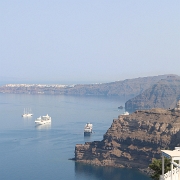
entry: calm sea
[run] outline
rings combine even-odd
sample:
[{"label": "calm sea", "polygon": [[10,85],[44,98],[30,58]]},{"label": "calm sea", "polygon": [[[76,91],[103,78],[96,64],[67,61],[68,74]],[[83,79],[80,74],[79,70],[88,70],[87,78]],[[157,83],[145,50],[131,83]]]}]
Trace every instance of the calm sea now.
[{"label": "calm sea", "polygon": [[[114,118],[116,118],[124,111],[122,110],[118,111],[118,106],[125,105],[123,101],[117,98],[97,97],[84,97],[41,95],[24,95],[0,94],[0,178],[4,180],[87,180],[122,180],[126,179],[131,180],[147,180],[151,179],[135,170],[127,169],[122,169],[106,167],[98,167],[77,163],[68,159],[74,157],[74,148],[76,143],[83,143],[87,141],[102,140],[104,134],[110,126]],[[45,115],[48,113],[52,118],[52,123],[48,127],[47,125],[35,126],[34,120],[41,115]],[[87,122],[93,123],[93,127],[94,133],[89,137],[84,138],[83,129]],[[31,108],[34,115],[30,118],[21,118],[24,108]]]}]

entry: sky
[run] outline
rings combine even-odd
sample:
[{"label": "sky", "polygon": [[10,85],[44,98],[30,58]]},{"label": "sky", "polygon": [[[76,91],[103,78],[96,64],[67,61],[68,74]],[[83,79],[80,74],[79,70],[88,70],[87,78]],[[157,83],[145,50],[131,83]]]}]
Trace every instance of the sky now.
[{"label": "sky", "polygon": [[180,0],[150,0],[86,0],[32,0],[28,1],[20,0],[0,0],[0,80],[20,80],[23,82],[32,81],[47,82],[89,82],[109,82],[140,77],[153,76],[167,74],[175,74],[180,75]]}]

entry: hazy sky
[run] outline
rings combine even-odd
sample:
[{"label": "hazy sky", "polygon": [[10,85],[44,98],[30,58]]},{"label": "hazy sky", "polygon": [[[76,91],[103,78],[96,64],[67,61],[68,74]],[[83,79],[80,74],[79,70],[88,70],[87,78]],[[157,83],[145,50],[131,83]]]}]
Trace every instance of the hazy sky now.
[{"label": "hazy sky", "polygon": [[180,0],[117,0],[28,0],[0,0],[0,77],[9,78],[14,78],[26,80],[60,81],[83,82],[107,82],[131,78],[167,74],[175,74],[180,75]]}]

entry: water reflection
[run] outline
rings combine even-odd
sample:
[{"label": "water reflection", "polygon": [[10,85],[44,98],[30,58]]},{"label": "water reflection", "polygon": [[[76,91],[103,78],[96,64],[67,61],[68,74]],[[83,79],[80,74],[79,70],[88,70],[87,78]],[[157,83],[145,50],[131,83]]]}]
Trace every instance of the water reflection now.
[{"label": "water reflection", "polygon": [[147,176],[135,170],[131,169],[122,168],[104,167],[94,166],[81,163],[75,162],[75,167],[76,179],[80,179],[83,177],[87,177],[88,179],[105,180],[110,180],[108,179],[115,180],[122,180],[126,179],[131,180],[149,180],[151,179]]},{"label": "water reflection", "polygon": [[20,121],[24,123],[22,124],[26,127],[31,127],[34,123],[33,118],[31,117],[22,117],[22,121]]},{"label": "water reflection", "polygon": [[32,119],[32,116],[22,116],[23,119]]},{"label": "water reflection", "polygon": [[36,125],[35,128],[38,130],[47,130],[51,129],[51,123],[47,123],[49,124]]},{"label": "water reflection", "polygon": [[84,135],[84,141],[87,142],[91,142],[92,140],[91,135],[86,136],[88,135]]}]

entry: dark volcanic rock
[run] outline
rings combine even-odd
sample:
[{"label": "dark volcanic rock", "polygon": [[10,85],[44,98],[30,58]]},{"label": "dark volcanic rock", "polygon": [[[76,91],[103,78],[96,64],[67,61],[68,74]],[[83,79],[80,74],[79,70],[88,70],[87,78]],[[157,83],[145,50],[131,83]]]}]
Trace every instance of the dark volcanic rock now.
[{"label": "dark volcanic rock", "polygon": [[112,124],[104,136],[102,141],[88,142],[84,144],[77,144],[75,147],[75,161],[82,162],[96,165],[105,166],[125,167],[142,168],[147,168],[153,157],[154,158],[160,158],[160,149],[174,149],[174,147],[180,145],[180,111],[174,109],[170,110],[162,109],[152,109],[150,110],[145,110],[137,111],[129,115],[120,115],[118,119],[114,119]]},{"label": "dark volcanic rock", "polygon": [[176,104],[176,103],[180,98],[180,78],[176,76],[171,76],[166,79],[163,79],[159,81],[159,82],[155,84],[150,88],[146,90],[142,93],[134,98],[129,100],[125,103],[125,106],[126,110],[137,109],[141,109],[160,108],[174,108]]}]

